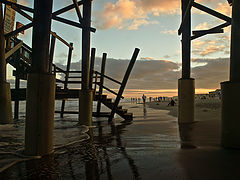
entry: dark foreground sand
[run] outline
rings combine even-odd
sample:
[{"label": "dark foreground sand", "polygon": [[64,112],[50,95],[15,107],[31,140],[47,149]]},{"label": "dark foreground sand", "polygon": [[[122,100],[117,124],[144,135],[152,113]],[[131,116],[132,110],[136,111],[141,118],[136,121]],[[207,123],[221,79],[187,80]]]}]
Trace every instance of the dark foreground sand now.
[{"label": "dark foreground sand", "polygon": [[[139,104],[124,104],[130,111],[134,113],[134,118],[132,122],[126,122],[117,117],[114,122],[109,124],[106,118],[98,118],[94,119],[94,127],[90,128],[89,134],[90,138],[86,141],[73,143],[67,146],[63,146],[55,150],[54,154],[36,160],[22,161],[0,173],[0,179],[87,179],[104,179],[129,180],[136,179],[157,180],[161,179],[166,180],[225,180],[240,179],[239,167],[240,155],[240,150],[223,149],[220,145],[220,111],[218,103],[205,101],[204,103],[197,103],[196,119],[195,123],[182,126],[178,125],[176,114],[176,107],[167,107],[165,102],[160,104],[152,103],[147,105]],[[67,132],[74,130],[74,137],[77,137],[77,127],[66,128],[65,123],[70,119],[61,120],[61,127],[65,127],[57,130],[61,130],[61,134],[68,136]]]}]

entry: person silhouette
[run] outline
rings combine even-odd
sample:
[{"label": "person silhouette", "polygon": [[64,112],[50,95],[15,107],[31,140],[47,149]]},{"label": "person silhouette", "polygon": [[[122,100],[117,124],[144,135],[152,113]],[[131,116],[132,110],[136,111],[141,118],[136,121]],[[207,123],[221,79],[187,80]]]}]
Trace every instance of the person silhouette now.
[{"label": "person silhouette", "polygon": [[142,98],[144,105],[146,101],[146,97],[143,93]]}]

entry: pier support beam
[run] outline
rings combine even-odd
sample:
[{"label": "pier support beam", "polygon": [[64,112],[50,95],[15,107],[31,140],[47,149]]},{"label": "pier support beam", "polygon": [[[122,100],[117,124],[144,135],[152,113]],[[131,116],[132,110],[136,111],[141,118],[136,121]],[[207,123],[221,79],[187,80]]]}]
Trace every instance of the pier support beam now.
[{"label": "pier support beam", "polygon": [[[81,90],[80,93],[79,110],[80,114],[79,112],[79,124],[82,125],[92,126],[92,110],[93,102],[92,104],[93,100],[93,92],[95,91],[91,90]],[[84,112],[88,112],[89,113],[84,113]]]},{"label": "pier support beam", "polygon": [[13,123],[12,111],[11,98],[10,88],[10,84],[6,82],[6,69],[5,50],[5,46],[4,29],[3,16],[2,3],[0,3],[0,116],[1,116],[0,120],[0,124],[6,124]]},{"label": "pier support beam", "polygon": [[49,74],[45,74],[34,73],[28,74],[27,91],[27,100],[26,119],[25,142],[25,153],[28,155],[45,155],[53,152],[53,141],[54,119],[54,114],[55,92],[55,75]]},{"label": "pier support beam", "polygon": [[234,0],[232,6],[232,18],[231,41],[230,64],[230,81],[224,82],[221,83],[222,99],[222,121],[221,142],[223,147],[230,148],[240,148],[240,135],[239,106],[240,98],[239,94],[240,88],[240,50],[239,52],[240,44],[240,13],[239,15],[240,9],[240,0]]},{"label": "pier support beam", "polygon": [[28,76],[27,89],[26,119],[25,134],[25,154],[34,156],[38,155],[43,156],[52,153],[53,149],[53,135],[54,113],[55,91],[55,75],[49,73],[49,48],[50,34],[51,24],[52,4],[52,0],[34,0],[33,34],[32,43],[32,67],[31,72]]},{"label": "pier support beam", "polygon": [[179,86],[178,93],[178,122],[181,124],[186,123],[190,123],[194,121],[194,111],[195,97],[194,99],[195,91],[195,80],[193,79],[179,79],[178,82],[178,88]]},{"label": "pier support beam", "polygon": [[91,16],[91,12],[92,0],[85,0],[83,3],[83,18],[82,23],[83,27],[82,32],[82,83],[79,100],[79,123],[81,124],[88,123],[84,125],[88,125],[92,124],[92,105],[93,103],[92,92],[89,88],[89,82],[90,72],[89,68],[90,60],[90,38]]},{"label": "pier support beam", "polygon": [[[191,29],[191,9],[187,8],[190,0],[182,0],[182,21],[184,18],[185,12],[186,14],[183,26],[182,31],[182,78],[178,80],[178,97],[179,101],[178,110],[178,123],[190,123],[194,121],[194,112],[195,100],[194,102],[195,94],[195,83],[194,79],[191,78]],[[187,13],[186,13],[187,9],[188,11]]]}]

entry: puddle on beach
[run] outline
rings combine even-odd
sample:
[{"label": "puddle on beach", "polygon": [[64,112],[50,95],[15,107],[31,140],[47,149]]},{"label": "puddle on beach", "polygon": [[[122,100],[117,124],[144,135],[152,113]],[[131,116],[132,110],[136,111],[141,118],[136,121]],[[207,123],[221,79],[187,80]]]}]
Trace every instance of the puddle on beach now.
[{"label": "puddle on beach", "polygon": [[[15,163],[0,174],[0,179],[85,179],[121,179],[125,178],[136,179],[140,179],[141,175],[144,171],[146,165],[143,157],[148,157],[147,163],[155,163],[154,158],[161,157],[171,149],[175,151],[181,148],[176,117],[168,116],[167,111],[156,110],[145,107],[141,104],[124,104],[124,108],[129,108],[129,112],[134,112],[134,118],[132,122],[126,122],[117,116],[113,123],[109,124],[106,118],[93,118],[94,127],[90,128],[83,126],[77,126],[77,115],[65,115],[64,118],[59,118],[59,114],[55,114],[54,145],[55,151],[52,155],[37,159],[28,160],[18,155],[23,150],[24,136],[24,118],[20,118],[14,125],[6,125],[0,126],[0,152],[1,156],[0,161],[0,168],[5,168],[7,164]],[[76,102],[71,102],[70,108],[77,108]]]}]

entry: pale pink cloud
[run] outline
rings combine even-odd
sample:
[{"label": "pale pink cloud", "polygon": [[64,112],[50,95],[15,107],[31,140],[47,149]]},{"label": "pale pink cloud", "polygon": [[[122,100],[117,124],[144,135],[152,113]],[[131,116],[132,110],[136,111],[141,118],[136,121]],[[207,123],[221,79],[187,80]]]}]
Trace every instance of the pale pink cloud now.
[{"label": "pale pink cloud", "polygon": [[205,30],[210,28],[211,26],[206,22],[204,22],[199,24],[193,29],[196,30]]},{"label": "pale pink cloud", "polygon": [[161,31],[162,34],[166,34],[175,35],[177,34],[177,30],[165,30]]}]

